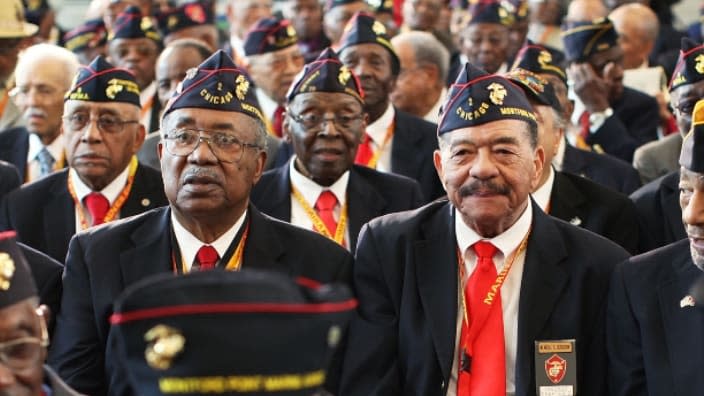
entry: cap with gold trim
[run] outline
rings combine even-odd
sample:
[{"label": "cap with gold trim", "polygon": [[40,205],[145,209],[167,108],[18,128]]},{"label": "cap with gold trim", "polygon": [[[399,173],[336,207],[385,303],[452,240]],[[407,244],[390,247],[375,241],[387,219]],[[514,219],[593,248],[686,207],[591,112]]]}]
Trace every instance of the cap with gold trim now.
[{"label": "cap with gold trim", "polygon": [[690,130],[683,140],[679,161],[681,166],[693,172],[704,174],[704,99],[698,101],[695,106],[692,115],[692,122]]},{"label": "cap with gold trim", "polygon": [[151,277],[129,287],[116,302],[114,313],[110,319],[116,344],[118,365],[126,370],[131,386],[142,396],[178,394],[185,395],[217,394],[222,395],[276,395],[285,396],[312,395],[322,388],[331,358],[346,330],[347,324],[357,304],[348,288],[340,284],[321,285],[309,279],[294,279],[279,273],[244,269],[238,272],[217,271],[199,272],[177,277],[167,274]]},{"label": "cap with gold trim", "polygon": [[393,13],[393,0],[367,0],[367,4],[371,7],[372,11],[376,13]]},{"label": "cap with gold trim", "polygon": [[564,60],[564,55],[561,51],[533,43],[530,39],[526,43],[518,52],[512,68],[521,68],[539,74],[545,73],[553,75],[559,78],[566,83],[567,79],[566,73],[562,63]]},{"label": "cap with gold trim", "polygon": [[14,304],[28,298],[38,296],[37,291],[31,271],[24,255],[16,244],[16,231],[7,231],[5,232],[0,232],[0,309]]},{"label": "cap with gold trim", "polygon": [[64,96],[64,100],[76,100],[96,102],[120,102],[133,104],[138,107],[141,107],[140,100],[140,91],[134,76],[132,73],[125,69],[115,67],[101,56],[97,56],[88,66],[81,66],[75,76],[70,88]]},{"label": "cap with gold trim", "polygon": [[467,63],[455,82],[450,88],[445,102],[441,108],[438,129],[438,136],[457,129],[475,126],[504,119],[513,119],[525,121],[534,126],[537,125],[534,111],[523,91],[504,77],[497,75],[491,75],[482,70]]},{"label": "cap with gold trim", "polygon": [[156,15],[160,34],[165,37],[173,33],[193,26],[212,25],[216,22],[211,1],[192,1],[174,8],[161,12]]},{"label": "cap with gold trim", "polygon": [[681,40],[681,49],[679,55],[670,83],[669,91],[672,91],[681,86],[695,83],[704,80],[704,45],[699,44],[686,37]]},{"label": "cap with gold trim", "polygon": [[246,35],[244,42],[244,52],[246,56],[263,54],[284,49],[297,44],[298,38],[295,29],[291,24],[289,20],[276,18],[261,18],[250,30]]},{"label": "cap with gold trim", "polygon": [[607,50],[617,45],[618,36],[611,21],[607,18],[600,18],[592,21],[569,21],[564,23],[562,27],[562,38],[565,50],[566,57],[569,62],[585,62],[593,54]]},{"label": "cap with gold trim", "polygon": [[552,107],[560,114],[562,111],[562,107],[558,98],[555,93],[553,86],[546,80],[540,76],[530,71],[520,68],[515,68],[505,74],[506,78],[521,88],[529,99],[532,98],[540,104]]},{"label": "cap with gold trim", "polygon": [[91,48],[95,48],[105,45],[107,42],[107,30],[102,18],[88,19],[84,23],[65,33],[63,37],[64,47],[69,50],[75,53]]},{"label": "cap with gold trim", "polygon": [[[469,23],[470,25],[480,23],[497,24],[509,27],[515,22],[515,16],[513,12],[513,5],[508,2],[504,3],[494,0],[480,0],[478,1],[470,1],[468,11]],[[510,10],[507,6],[512,8]]]},{"label": "cap with gold trim", "polygon": [[345,27],[342,38],[340,40],[340,47],[338,52],[341,54],[346,49],[353,45],[369,43],[378,44],[387,50],[391,55],[392,67],[392,73],[397,76],[400,71],[400,61],[391,42],[387,32],[386,26],[381,22],[375,19],[374,15],[367,12],[357,12],[349,21]]},{"label": "cap with gold trim", "polygon": [[123,39],[148,38],[160,44],[161,44],[161,38],[150,16],[143,16],[140,9],[135,6],[128,6],[123,12],[118,15],[113,26],[113,30],[109,35],[109,40],[125,38]]},{"label": "cap with gold trim", "polygon": [[241,112],[265,123],[265,119],[261,111],[253,88],[253,84],[247,76],[245,72],[237,67],[229,56],[223,50],[218,50],[196,68],[189,69],[185,77],[167,103],[162,115],[162,119],[172,111],[182,108],[199,108],[226,111]]},{"label": "cap with gold trim", "polygon": [[523,21],[528,19],[529,13],[529,5],[527,0],[504,0],[502,3],[505,8],[514,16],[515,21]]},{"label": "cap with gold trim", "polygon": [[306,65],[293,82],[287,94],[287,100],[290,102],[297,95],[302,93],[321,92],[344,93],[352,96],[361,103],[364,103],[364,95],[362,87],[357,76],[341,62],[333,50],[328,47],[320,54],[316,60]]}]

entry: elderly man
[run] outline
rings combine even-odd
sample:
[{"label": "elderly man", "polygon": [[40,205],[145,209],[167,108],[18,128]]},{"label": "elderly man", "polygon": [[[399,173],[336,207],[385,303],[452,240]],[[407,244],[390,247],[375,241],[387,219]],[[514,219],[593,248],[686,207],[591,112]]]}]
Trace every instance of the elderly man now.
[{"label": "elderly man", "polygon": [[256,92],[257,99],[266,118],[271,124],[271,132],[281,138],[284,107],[286,100],[286,93],[294,79],[304,66],[304,58],[297,44],[298,40],[295,29],[287,19],[267,18],[261,20],[248,32],[244,42],[244,53],[246,57],[244,65],[248,73],[257,87]]},{"label": "elderly man", "polygon": [[568,68],[568,76],[571,80],[576,102],[571,121],[576,125],[580,125],[580,135],[590,147],[597,145],[605,152],[631,164],[634,150],[640,145],[657,139],[657,127],[660,123],[659,108],[655,98],[623,86],[623,52],[617,42],[617,35],[612,23],[606,18],[587,22],[571,22],[563,26],[563,37],[567,60],[570,64]]},{"label": "elderly man", "polygon": [[[682,144],[682,133],[669,136],[649,147],[643,147],[640,171],[650,168],[663,175],[645,185],[631,195],[638,209],[642,223],[642,229],[649,231],[641,234],[643,252],[668,244],[686,237],[685,230],[682,225],[679,198],[679,168],[673,168],[673,163]],[[704,45],[697,44],[688,39],[682,39],[682,47],[676,68],[670,83],[670,99],[680,131],[689,131],[691,127],[693,109],[698,100],[704,96],[704,75],[698,71],[701,57],[704,57]],[[646,162],[654,165],[645,166]]]},{"label": "elderly man", "polygon": [[82,24],[65,33],[63,37],[64,47],[74,53],[78,58],[80,64],[89,64],[97,55],[107,56],[107,38],[108,34],[103,19],[99,18],[85,20]]},{"label": "elderly man", "polygon": [[623,51],[623,68],[627,70],[632,69],[648,67],[649,63],[648,58],[654,47],[655,41],[657,38],[659,27],[657,16],[648,6],[637,3],[626,4],[617,8],[609,14],[609,19],[613,21],[616,30],[619,36],[619,44]]},{"label": "elderly man", "polygon": [[104,22],[109,32],[115,30],[115,25],[119,24],[116,20],[120,14],[124,12],[128,7],[133,6],[138,8],[141,14],[151,18],[154,2],[153,0],[102,0],[103,4],[107,3],[102,13]]},{"label": "elderly man", "polygon": [[10,129],[0,134],[0,159],[16,165],[25,182],[33,181],[49,174],[58,169],[65,167],[64,139],[61,138],[61,129],[64,95],[71,85],[71,81],[79,66],[76,56],[66,49],[49,44],[39,44],[26,49],[19,59],[15,73],[17,87],[12,92],[15,102],[23,114],[24,126]]},{"label": "elderly man", "polygon": [[499,2],[495,0],[483,0],[469,5],[469,21],[460,33],[460,50],[468,62],[490,73],[500,73],[508,70],[508,58],[510,34],[510,29],[514,21],[514,16]]},{"label": "elderly man", "polygon": [[329,39],[325,34],[323,30],[323,3],[318,0],[291,0],[285,9],[284,16],[289,20],[296,31],[298,38],[298,44],[306,63],[310,62],[316,59],[323,50],[332,44]]},{"label": "elderly man", "polygon": [[211,52],[218,48],[218,33],[215,23],[214,9],[211,1],[190,1],[179,6],[157,14],[158,26],[165,45],[182,38],[190,38],[199,40],[205,43],[211,48]]},{"label": "elderly man", "polygon": [[125,288],[151,275],[163,273],[183,274],[192,271],[262,268],[282,272],[293,277],[304,277],[320,283],[339,282],[349,284],[353,258],[346,250],[322,236],[262,215],[249,201],[250,190],[260,178],[265,160],[264,146],[266,133],[263,116],[257,106],[251,82],[223,51],[218,51],[190,73],[165,109],[161,124],[162,142],[158,145],[165,190],[170,206],[137,216],[111,227],[99,227],[76,236],[71,242],[64,279],[64,293],[50,357],[51,364],[66,381],[77,389],[90,395],[123,394],[126,381],[116,369],[114,353],[108,340],[110,336],[108,320],[115,300]]},{"label": "elderly man", "polygon": [[704,269],[704,250],[701,244],[704,226],[704,101],[700,100],[696,105],[693,113],[691,130],[684,140],[680,157],[679,198],[687,239],[630,259],[618,267],[614,274],[608,305],[607,324],[607,345],[609,360],[609,382],[611,395],[696,395],[704,393],[704,380],[699,369],[703,362],[701,334],[704,330],[704,312],[701,308],[702,301],[693,299],[690,289],[695,280],[702,277]]},{"label": "elderly man", "polygon": [[[468,64],[450,91],[438,129],[439,150],[433,155],[438,172],[451,201],[437,201],[418,210],[385,216],[368,223],[361,231],[354,270],[355,290],[359,301],[358,316],[351,324],[340,395],[528,395],[536,393],[536,384],[577,388],[582,395],[605,395],[604,303],[613,266],[628,256],[626,251],[605,239],[548,216],[528,196],[536,185],[543,167],[544,151],[538,144],[536,118],[522,91],[502,77],[489,75]],[[546,374],[545,365],[555,368]]]},{"label": "elderly man", "polygon": [[374,218],[384,214],[416,208],[423,202],[419,186],[415,181],[400,176],[382,173],[372,169],[354,164],[355,155],[366,125],[366,115],[363,111],[363,94],[357,78],[337,57],[331,49],[326,49],[317,60],[306,66],[293,84],[289,94],[284,126],[286,139],[291,142],[295,156],[284,166],[266,173],[252,193],[252,202],[264,213],[302,227],[314,230],[353,251],[362,225]]},{"label": "elderly man", "polygon": [[273,17],[272,8],[273,0],[228,0],[226,13],[230,28],[229,41],[226,50],[239,66],[241,64],[244,56],[244,41],[247,33],[260,19]]},{"label": "elderly man", "polygon": [[401,67],[394,89],[391,93],[391,100],[394,106],[400,110],[406,112],[430,122],[437,124],[439,117],[439,110],[447,92],[445,85],[449,67],[450,55],[446,48],[430,32],[410,31],[398,35],[392,38],[391,42],[395,49],[400,61]]},{"label": "elderly man", "polygon": [[367,13],[358,13],[350,21],[345,34],[341,41],[340,60],[359,77],[365,95],[364,110],[368,115],[368,125],[355,159],[355,163],[382,171],[394,173],[412,178],[420,184],[424,198],[429,201],[445,194],[432,166],[432,151],[438,146],[433,136],[436,126],[419,118],[395,109],[390,100],[390,94],[393,90],[400,71],[400,62],[383,25]]},{"label": "elderly man", "polygon": [[343,35],[345,27],[352,17],[358,12],[369,12],[369,5],[363,0],[325,0],[324,14],[323,19],[323,30],[326,36],[330,39],[332,48],[336,50],[340,49],[340,41]]},{"label": "elderly man", "polygon": [[38,294],[28,262],[16,242],[12,232],[0,233],[0,252],[2,256],[1,266],[3,270],[0,281],[0,337],[3,341],[0,345],[0,362],[2,366],[2,374],[0,378],[0,390],[2,394],[38,396],[50,395],[55,396],[80,396],[71,389],[48,367],[43,365],[50,339],[48,325],[50,313],[44,305],[39,306]]},{"label": "elderly man", "polygon": [[634,204],[625,196],[580,176],[571,173],[555,171],[551,165],[561,143],[564,139],[565,120],[560,102],[551,84],[539,76],[527,70],[517,68],[506,74],[506,78],[520,87],[524,91],[536,113],[538,126],[538,140],[545,153],[545,164],[537,185],[532,192],[533,199],[548,214],[608,238],[633,254],[638,253],[638,219]]},{"label": "elderly man", "polygon": [[140,91],[140,101],[141,107],[139,119],[148,133],[157,130],[159,115],[161,110],[156,91],[155,74],[155,68],[156,60],[162,48],[161,38],[154,25],[151,17],[143,15],[137,7],[131,6],[118,16],[112,31],[109,36],[108,51],[109,59],[115,66],[125,68],[134,74]]},{"label": "elderly man", "polygon": [[64,263],[70,239],[75,233],[93,225],[136,214],[167,204],[159,174],[150,168],[139,165],[135,155],[144,138],[144,129],[139,123],[139,91],[134,76],[123,69],[116,69],[99,56],[90,65],[80,68],[65,99],[62,131],[69,169],[62,170],[8,194],[0,210],[0,223],[3,228],[17,230],[19,240]]},{"label": "elderly man", "polygon": [[[562,171],[582,176],[611,189],[627,195],[631,193],[641,186],[639,175],[635,169],[627,163],[609,155],[602,154],[588,150],[581,150],[569,144],[565,137],[556,142],[558,146],[551,162],[557,171]],[[553,88],[562,109],[560,116],[562,120],[562,131],[566,130],[569,125],[568,121],[573,109],[573,104],[568,98],[568,93],[566,73],[560,61],[565,58],[561,52],[533,43],[529,40],[519,53],[514,64],[514,68],[519,67],[537,74],[548,81]]]},{"label": "elderly man", "polygon": [[14,72],[19,53],[30,43],[29,37],[33,36],[39,29],[36,25],[25,22],[24,17],[24,8],[21,0],[11,0],[0,8],[0,51],[0,131],[21,125],[21,112],[10,97],[10,92],[14,87]]}]

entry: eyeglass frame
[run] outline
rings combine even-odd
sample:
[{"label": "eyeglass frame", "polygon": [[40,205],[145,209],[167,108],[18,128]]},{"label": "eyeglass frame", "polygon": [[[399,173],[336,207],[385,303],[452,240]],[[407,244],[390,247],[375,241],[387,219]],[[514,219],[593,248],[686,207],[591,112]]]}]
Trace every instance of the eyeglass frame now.
[{"label": "eyeglass frame", "polygon": [[[89,125],[95,123],[97,127],[100,132],[111,135],[115,135],[119,134],[123,132],[126,124],[138,124],[141,122],[138,120],[122,120],[118,118],[119,121],[115,123],[119,125],[120,129],[121,130],[112,132],[108,131],[101,127],[99,123],[101,116],[95,117],[89,117],[85,124],[81,128],[75,129],[71,127],[68,131],[71,134],[80,132],[84,132]],[[62,116],[62,119],[70,125],[72,117],[79,115],[75,113],[67,116]]]},{"label": "eyeglass frame", "polygon": [[[306,126],[306,123],[302,120],[304,113],[295,114],[288,108],[286,108],[286,113],[292,120],[305,128],[309,132],[314,132],[319,133],[325,129],[324,125],[329,122],[332,122],[336,129],[343,131],[349,131],[351,127],[349,126],[340,126],[337,119],[338,115],[331,117],[323,117],[314,125],[310,126]],[[366,113],[362,112],[350,118],[349,122],[363,120]]]},{"label": "eyeglass frame", "polygon": [[[169,154],[179,157],[189,157],[200,145],[205,140],[211,152],[220,162],[229,163],[239,163],[244,155],[245,149],[248,148],[252,148],[258,151],[264,150],[259,144],[242,142],[233,135],[227,133],[188,127],[190,128],[178,128],[171,131],[162,133],[161,138],[164,143],[164,147]],[[238,145],[242,147],[239,156],[236,160],[225,160],[221,158],[218,155],[211,144],[213,138],[212,134],[219,135],[225,135],[233,137]],[[198,133],[198,138],[197,142],[189,152],[185,154],[177,154],[171,151],[167,142],[175,139],[168,136],[168,135],[180,131],[189,131]],[[210,136],[202,136],[201,133],[206,133]]]},{"label": "eyeglass frame", "polygon": [[37,345],[41,348],[47,348],[50,343],[46,319],[44,315],[44,312],[41,307],[34,310],[39,319],[40,325],[40,331],[41,335],[40,338],[29,336],[16,338],[10,341],[0,342],[0,363],[12,370],[17,371],[22,371],[29,368],[33,362],[29,360],[25,361],[23,367],[19,367],[8,364],[8,358],[4,350],[5,348],[28,342]]}]

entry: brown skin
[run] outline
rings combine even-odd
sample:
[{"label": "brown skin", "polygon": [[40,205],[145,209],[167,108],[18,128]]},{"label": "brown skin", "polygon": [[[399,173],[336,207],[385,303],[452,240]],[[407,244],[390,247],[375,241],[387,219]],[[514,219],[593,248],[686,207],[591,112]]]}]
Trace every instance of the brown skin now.
[{"label": "brown skin", "polygon": [[323,30],[332,43],[332,47],[335,48],[339,45],[339,41],[343,35],[344,27],[356,12],[361,11],[369,11],[369,7],[365,1],[358,1],[356,2],[337,6],[325,12],[323,18]]},{"label": "brown skin", "polygon": [[284,120],[283,126],[286,138],[292,145],[297,158],[295,166],[304,175],[322,186],[329,186],[339,179],[345,171],[349,170],[354,163],[355,156],[366,126],[366,117],[355,121],[352,128],[346,129],[339,128],[334,122],[325,122],[322,129],[316,128],[306,130],[304,126],[294,120],[291,116],[309,113],[315,113],[329,119],[337,115],[344,115],[352,117],[360,115],[363,111],[361,103],[352,96],[344,93],[315,92],[297,95],[289,104],[288,108],[289,112]]},{"label": "brown skin", "polygon": [[492,238],[507,230],[520,216],[527,207],[529,202],[528,196],[537,185],[545,159],[543,147],[531,147],[527,122],[509,119],[495,121],[476,126],[461,128],[440,136],[440,149],[434,152],[434,164],[446,190],[450,201],[457,209],[464,223],[485,238]]},{"label": "brown skin", "polygon": [[380,45],[371,43],[363,43],[354,45],[347,47],[340,52],[340,60],[358,76],[365,94],[365,102],[364,109],[369,115],[369,123],[372,123],[381,117],[386,110],[390,100],[390,93],[395,89],[396,77],[392,72],[392,60],[391,55],[386,48]]},{"label": "brown skin", "polygon": [[[162,143],[158,143],[158,153],[160,160],[165,192],[175,216],[184,227],[201,241],[209,244],[225,233],[247,209],[251,188],[260,180],[267,154],[262,150],[246,147],[238,163],[221,163],[215,156],[208,145],[202,142],[190,155],[184,157],[174,156],[167,151]],[[243,142],[255,144],[257,137],[256,132],[256,121],[247,115],[237,112],[192,108],[180,108],[167,115],[163,121],[162,130],[169,131],[183,127],[224,132],[237,136]],[[208,131],[201,134],[208,135]]]},{"label": "brown skin", "polygon": [[272,0],[229,0],[226,11],[227,17],[230,24],[230,32],[237,37],[244,38],[249,29],[260,19],[272,16]]},{"label": "brown skin", "polygon": [[113,24],[118,15],[124,11],[128,6],[133,5],[139,7],[142,15],[147,16],[152,14],[152,0],[123,0],[115,3],[110,2],[103,16],[104,23],[105,23],[108,30],[111,30]]},{"label": "brown skin", "polygon": [[528,32],[529,26],[529,22],[527,18],[520,20],[516,20],[509,30],[509,40],[507,48],[507,59],[514,59],[516,55],[525,42]]},{"label": "brown skin", "polygon": [[704,174],[691,171],[683,167],[680,171],[680,180],[679,184],[680,192],[680,206],[682,210],[682,218],[690,243],[690,251],[694,264],[704,271]]},{"label": "brown skin", "polygon": [[406,0],[403,4],[403,8],[402,8],[405,25],[412,30],[418,30],[432,32],[438,24],[443,5],[441,0]]},{"label": "brown skin", "polygon": [[693,109],[697,101],[704,96],[704,80],[695,83],[683,85],[670,92],[670,102],[674,110],[674,115],[676,119],[679,131],[684,137],[689,131],[691,126]]},{"label": "brown skin", "polygon": [[460,48],[461,52],[467,57],[469,62],[478,67],[490,73],[496,73],[502,64],[506,61],[507,57],[509,41],[509,31],[508,27],[498,24],[484,23],[476,23],[467,26],[461,33],[460,39],[461,43]]},{"label": "brown skin", "polygon": [[88,48],[82,51],[75,53],[78,58],[79,63],[85,65],[89,64],[94,59],[99,55],[106,57],[107,55],[107,45],[103,45],[93,48]]},{"label": "brown skin", "polygon": [[319,36],[323,29],[323,8],[321,3],[317,0],[292,0],[290,7],[290,12],[287,17],[291,22],[300,40],[308,40],[313,39]]},{"label": "brown skin", "polygon": [[393,44],[401,64],[401,71],[396,81],[395,88],[391,94],[391,100],[394,106],[401,110],[412,114],[422,118],[429,112],[438,100],[443,88],[443,83],[437,84],[432,83],[437,82],[439,78],[439,69],[433,64],[420,65],[416,62],[412,46],[406,42],[402,42]]},{"label": "brown skin", "polygon": [[7,78],[11,75],[14,70],[18,60],[19,53],[31,43],[31,39],[19,39],[21,38],[4,39],[0,38],[0,86],[2,86]]},{"label": "brown skin", "polygon": [[601,112],[610,107],[609,103],[619,98],[623,92],[623,52],[619,46],[613,46],[607,50],[592,54],[585,63],[572,63],[568,69],[568,74],[574,83],[573,89],[590,113]]},{"label": "brown skin", "polygon": [[544,163],[547,164],[543,168],[538,185],[534,188],[533,192],[543,185],[547,180],[550,174],[550,165],[557,152],[560,142],[563,137],[563,130],[555,125],[554,110],[549,106],[539,104],[535,102],[531,102],[536,114],[538,125],[538,141],[540,146],[542,146],[545,154]]},{"label": "brown skin", "polygon": [[[48,311],[42,307],[39,311],[36,307],[37,298],[29,298],[0,309],[0,342],[6,342],[23,337],[33,337],[41,339],[42,335],[41,320],[47,320]],[[41,394],[44,375],[43,364],[47,353],[46,348],[41,348],[41,351],[34,364],[24,370],[16,371],[0,363],[0,395],[25,396],[36,396]]]},{"label": "brown skin", "polygon": [[547,80],[553,87],[556,95],[558,99],[563,110],[562,116],[564,120],[569,120],[571,116],[574,106],[573,102],[568,98],[568,90],[567,86],[563,80],[554,75],[547,73],[540,73],[538,75]]},{"label": "brown skin", "polygon": [[293,45],[286,48],[272,52],[248,57],[247,71],[258,88],[262,89],[264,93],[279,104],[285,103],[287,91],[297,75],[303,68],[305,61],[300,49],[297,45]]},{"label": "brown skin", "polygon": [[190,47],[167,47],[158,58],[156,68],[157,94],[162,107],[163,108],[171,97],[177,86],[183,79],[190,68],[196,67],[204,60],[198,50]]},{"label": "brown skin", "polygon": [[[139,149],[144,141],[145,133],[144,127],[138,123],[124,124],[122,132],[114,134],[103,133],[98,128],[96,122],[91,122],[81,131],[71,130],[66,118],[62,127],[65,141],[66,153],[69,166],[75,170],[82,181],[94,191],[100,191],[116,178],[127,166],[132,157]],[[74,100],[68,100],[65,104],[64,111],[65,117],[69,117],[74,114],[81,113],[97,120],[100,115],[108,115],[117,117],[124,121],[139,121],[139,108],[129,103],[90,102]]]},{"label": "brown skin", "polygon": [[108,52],[110,61],[117,67],[125,68],[134,74],[138,85],[140,89],[144,89],[154,80],[156,60],[159,54],[159,48],[156,42],[148,38],[142,38],[128,39],[122,38],[109,41],[108,46]]},{"label": "brown skin", "polygon": [[218,48],[218,33],[215,25],[205,24],[204,25],[194,26],[183,28],[164,37],[163,41],[164,45],[168,45],[172,42],[179,39],[195,39],[201,41],[212,49]]},{"label": "brown skin", "polygon": [[559,20],[561,9],[561,5],[559,0],[546,0],[539,2],[529,2],[530,11],[529,13],[531,21],[545,25],[552,25],[554,26],[559,24]]}]

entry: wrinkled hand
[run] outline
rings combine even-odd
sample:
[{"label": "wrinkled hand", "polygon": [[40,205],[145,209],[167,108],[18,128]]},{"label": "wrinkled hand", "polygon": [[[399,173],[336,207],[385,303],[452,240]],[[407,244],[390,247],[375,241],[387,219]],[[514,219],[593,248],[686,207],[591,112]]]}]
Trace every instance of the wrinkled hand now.
[{"label": "wrinkled hand", "polygon": [[[609,106],[608,97],[610,90],[610,84],[604,79],[595,73],[595,72],[589,63],[574,63],[567,69],[568,76],[573,85],[574,92],[579,98],[589,112],[592,113],[605,111]],[[604,74],[607,75],[608,69],[614,65],[610,64],[605,67]]]}]

